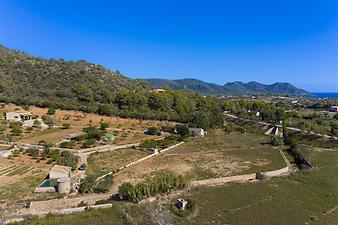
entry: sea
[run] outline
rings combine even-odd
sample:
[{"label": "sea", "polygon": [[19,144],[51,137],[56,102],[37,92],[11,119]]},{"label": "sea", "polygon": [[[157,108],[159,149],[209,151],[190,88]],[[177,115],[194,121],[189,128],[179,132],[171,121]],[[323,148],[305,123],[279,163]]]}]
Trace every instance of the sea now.
[{"label": "sea", "polygon": [[311,98],[334,98],[338,99],[338,92],[319,92],[317,93],[311,93],[310,99]]}]

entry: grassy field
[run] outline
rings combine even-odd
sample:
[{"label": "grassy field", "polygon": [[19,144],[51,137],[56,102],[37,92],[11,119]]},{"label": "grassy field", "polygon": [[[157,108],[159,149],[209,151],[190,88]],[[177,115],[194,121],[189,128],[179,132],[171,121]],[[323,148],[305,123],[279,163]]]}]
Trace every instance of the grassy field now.
[{"label": "grassy field", "polygon": [[144,209],[136,205],[115,203],[111,209],[90,210],[86,212],[79,214],[75,214],[64,216],[49,216],[43,219],[40,219],[36,217],[33,217],[25,221],[17,224],[24,225],[31,225],[35,224],[44,225],[90,225],[94,224],[103,225],[113,225],[136,224],[145,224],[150,225],[154,224],[151,217],[146,213]]},{"label": "grassy field", "polygon": [[338,224],[338,210],[328,213],[338,205],[338,181],[337,177],[338,163],[338,156],[337,152],[321,152],[307,151],[307,154],[317,169],[309,171],[303,171],[293,174],[289,177],[282,178],[278,178],[268,181],[254,183],[238,184],[231,184],[226,186],[206,188],[201,188],[183,197],[193,200],[196,205],[195,214],[183,219],[174,215],[175,224],[238,224],[243,225],[247,224],[258,225],[264,224],[275,225],[284,225],[318,224],[333,225]]},{"label": "grassy field", "polygon": [[131,149],[121,149],[109,152],[97,153],[92,154],[88,159],[88,165],[87,174],[94,175],[97,177],[109,172],[113,171],[127,164],[143,157],[144,157],[150,153],[150,152],[143,151],[129,148]]},{"label": "grassy field", "polygon": [[43,181],[46,176],[51,165],[46,164],[46,161],[42,161],[38,163],[33,159],[26,155],[21,155],[12,159],[0,158],[0,203],[8,201],[30,199],[36,199],[40,198],[41,194],[36,194],[32,195],[32,192],[37,185]]},{"label": "grassy field", "polygon": [[124,203],[115,203],[112,209],[99,210],[64,216],[52,216],[42,219],[35,218],[20,224],[27,225],[39,224],[43,225],[68,224],[155,224],[160,221],[164,222],[168,221],[172,224],[212,224],[267,225],[338,225],[338,209],[334,210],[338,204],[338,181],[337,177],[338,161],[338,152],[320,152],[312,150],[304,150],[317,168],[310,170],[297,172],[287,177],[258,182],[241,184],[229,184],[225,186],[203,188],[199,188],[186,193],[183,197],[194,202],[194,210],[182,217],[172,214],[170,208],[177,198],[172,198],[171,203],[164,201],[148,203],[141,206]]},{"label": "grassy field", "polygon": [[226,134],[221,130],[215,130],[210,132],[203,138],[191,138],[185,143],[163,154],[161,154],[134,167],[127,170],[128,174],[132,177],[136,178],[149,173],[162,169],[168,169],[180,174],[186,175],[192,179],[197,180],[209,178],[243,174],[276,169],[284,167],[285,163],[278,152],[278,148],[275,148],[268,144],[265,144],[267,137],[263,135],[249,134],[245,135],[234,132]]}]

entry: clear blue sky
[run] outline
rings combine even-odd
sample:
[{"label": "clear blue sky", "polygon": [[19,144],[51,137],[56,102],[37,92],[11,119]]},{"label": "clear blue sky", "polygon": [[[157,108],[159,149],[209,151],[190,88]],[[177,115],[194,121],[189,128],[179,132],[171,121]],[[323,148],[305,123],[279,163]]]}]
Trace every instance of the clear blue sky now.
[{"label": "clear blue sky", "polygon": [[155,77],[173,79],[191,77],[221,84],[230,81],[240,80],[245,82],[254,80],[259,82],[270,83],[281,81],[291,82],[297,86],[312,91],[338,91],[338,0],[246,0],[200,1],[196,0],[140,1],[118,0],[107,1],[21,0],[0,0],[0,43],[8,47],[21,50],[36,56],[74,60],[82,59],[103,65],[113,70],[119,70],[127,76],[144,78]]}]

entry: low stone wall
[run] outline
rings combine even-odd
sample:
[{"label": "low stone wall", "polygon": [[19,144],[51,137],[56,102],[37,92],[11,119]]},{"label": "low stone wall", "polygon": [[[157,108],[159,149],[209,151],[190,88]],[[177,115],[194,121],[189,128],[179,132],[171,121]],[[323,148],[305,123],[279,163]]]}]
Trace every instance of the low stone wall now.
[{"label": "low stone wall", "polygon": [[36,187],[34,190],[35,193],[49,193],[56,192],[56,189],[53,187]]},{"label": "low stone wall", "polygon": [[273,177],[280,176],[289,172],[289,167],[285,167],[283,168],[278,170],[270,171],[264,173],[266,177]]},{"label": "low stone wall", "polygon": [[25,213],[30,214],[39,213],[37,212],[55,210],[66,208],[76,207],[82,202],[87,203],[85,204],[91,205],[95,204],[96,201],[109,199],[113,195],[109,194],[95,194],[91,195],[87,195],[79,197],[73,198],[54,199],[45,201],[34,201],[30,203],[30,206]]},{"label": "low stone wall", "polygon": [[[45,215],[52,213],[50,214],[62,215],[74,213],[78,213],[83,212],[89,209],[98,209],[111,208],[112,206],[112,204],[103,204],[99,205],[95,205],[86,207],[66,208],[68,209],[55,210],[41,211],[29,214],[31,215],[40,216],[40,217],[47,216]],[[11,224],[11,223],[24,221],[25,217],[29,216],[28,215],[24,215],[26,216],[16,217],[10,218],[3,221],[0,221],[2,225],[3,224]]]},{"label": "low stone wall", "polygon": [[248,174],[244,175],[232,176],[227,177],[213,178],[204,180],[192,181],[191,184],[193,187],[196,186],[212,186],[221,185],[225,183],[234,182],[243,182],[253,180],[257,179],[256,178],[256,174]]}]

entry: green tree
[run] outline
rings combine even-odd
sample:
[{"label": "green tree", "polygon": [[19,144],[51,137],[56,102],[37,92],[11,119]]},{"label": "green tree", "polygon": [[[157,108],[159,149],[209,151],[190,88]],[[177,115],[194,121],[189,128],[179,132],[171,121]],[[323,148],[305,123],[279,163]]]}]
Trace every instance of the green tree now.
[{"label": "green tree", "polygon": [[54,107],[52,107],[48,109],[47,114],[50,115],[54,115],[56,111]]}]

